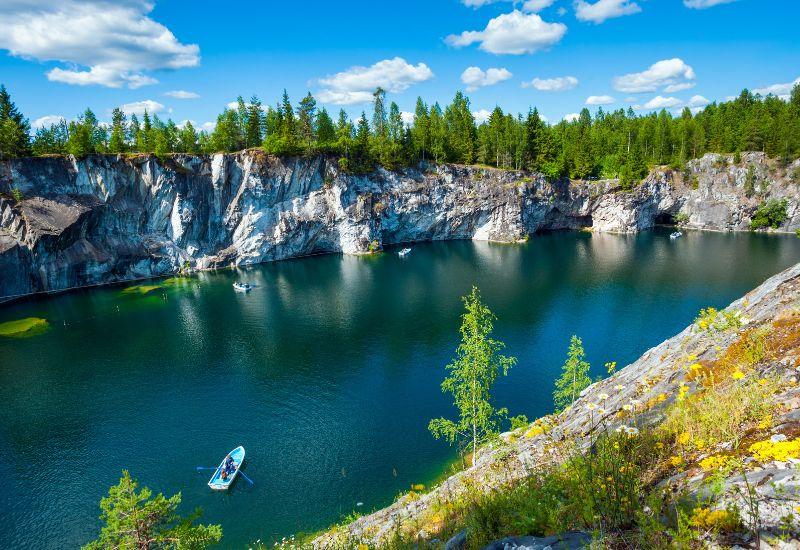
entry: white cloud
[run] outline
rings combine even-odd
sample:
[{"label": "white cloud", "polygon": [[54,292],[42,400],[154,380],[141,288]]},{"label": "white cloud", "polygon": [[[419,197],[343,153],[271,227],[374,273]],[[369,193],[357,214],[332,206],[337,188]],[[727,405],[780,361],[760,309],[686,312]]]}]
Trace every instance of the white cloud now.
[{"label": "white cloud", "polygon": [[471,112],[475,120],[476,124],[480,125],[488,121],[491,115],[491,111],[484,109],[480,109],[480,110]]},{"label": "white cloud", "polygon": [[694,9],[704,9],[718,5],[729,3],[736,1],[737,0],[684,0],[683,2],[686,7]]},{"label": "white cloud", "polygon": [[795,85],[800,85],[800,77],[791,82],[775,84],[768,86],[754,89],[753,92],[764,96],[771,94],[779,97],[783,99],[788,99],[792,90]]},{"label": "white cloud", "polygon": [[62,116],[58,115],[47,115],[34,120],[31,124],[32,129],[47,128],[55,124],[59,123],[66,119]]},{"label": "white cloud", "polygon": [[532,87],[540,91],[557,92],[574,89],[579,83],[578,79],[572,76],[566,76],[564,77],[560,77],[545,79],[535,78],[530,82],[524,82],[520,85],[524,88]]},{"label": "white cloud", "polygon": [[631,0],[599,0],[593,3],[590,3],[583,0],[576,0],[574,4],[577,19],[584,21],[588,21],[599,24],[609,19],[634,14],[641,12],[640,6],[635,2]]},{"label": "white cloud", "polygon": [[205,122],[200,126],[200,130],[209,133],[213,132],[216,126],[216,122],[214,121],[207,121],[209,122]]},{"label": "white cloud", "polygon": [[575,121],[575,120],[579,119],[580,115],[579,113],[569,113],[565,115],[564,114],[563,120],[569,122]]},{"label": "white cloud", "polygon": [[627,103],[636,103],[638,100],[638,98],[634,96],[630,96],[632,97],[626,97],[624,101]]},{"label": "white cloud", "polygon": [[195,99],[200,97],[200,95],[194,92],[182,90],[176,90],[172,91],[168,91],[163,95],[177,99]]},{"label": "white cloud", "polygon": [[415,118],[415,113],[406,111],[401,111],[401,113],[400,114],[404,125],[409,126],[413,125]]},{"label": "white cloud", "polygon": [[474,91],[482,87],[490,86],[509,79],[513,76],[511,72],[504,68],[490,68],[485,71],[475,66],[466,68],[461,76],[461,82],[467,85],[467,91]]},{"label": "white cloud", "polygon": [[372,100],[372,92],[379,86],[389,92],[397,93],[404,91],[414,84],[432,79],[434,75],[430,68],[424,63],[412,65],[402,58],[396,57],[392,59],[382,60],[368,67],[356,66],[330,76],[322,78],[318,81],[324,88],[317,94],[319,99],[324,103],[343,105],[368,102]]},{"label": "white cloud", "polygon": [[522,10],[530,13],[535,13],[540,11],[552,5],[555,0],[528,0],[523,3]]},{"label": "white cloud", "polygon": [[[528,0],[523,3],[522,10],[526,12],[533,13],[543,10],[553,4],[555,0]],[[463,4],[469,7],[476,8],[476,9],[487,5],[499,2],[505,0],[461,0]]]},{"label": "white cloud", "polygon": [[142,116],[146,110],[151,115],[159,112],[164,109],[164,105],[158,102],[149,99],[141,101],[124,104],[119,107],[125,114],[130,115],[135,114],[138,116]]},{"label": "white cloud", "polygon": [[666,93],[674,93],[694,88],[697,84],[693,82],[684,82],[682,83],[672,84],[665,87],[663,91]]},{"label": "white cloud", "polygon": [[606,95],[601,95],[599,96],[590,96],[585,100],[586,105],[607,105],[615,103],[617,101],[612,96]]},{"label": "white cloud", "polygon": [[463,47],[479,42],[479,49],[493,54],[529,54],[549,47],[559,42],[567,31],[566,25],[559,23],[548,23],[535,13],[525,14],[518,10],[514,10],[510,13],[500,15],[490,20],[483,31],[465,31],[458,35],[450,35],[444,41],[454,47]]},{"label": "white cloud", "polygon": [[649,110],[676,107],[684,103],[679,99],[674,97],[665,97],[658,95],[643,105],[638,105],[633,107],[640,110],[642,109]]},{"label": "white cloud", "polygon": [[686,106],[693,108],[703,107],[709,104],[710,102],[709,100],[701,95],[695,95],[687,102]]},{"label": "white cloud", "polygon": [[0,3],[0,49],[6,49],[14,56],[41,61],[55,61],[63,63],[65,67],[55,67],[46,73],[48,80],[77,85],[98,85],[116,88],[135,88],[156,83],[156,79],[148,75],[148,71],[193,67],[199,64],[199,47],[193,44],[181,44],[170,30],[147,16],[154,6],[149,0],[62,0],[58,2],[47,0],[13,0]]},{"label": "white cloud", "polygon": [[614,88],[619,91],[630,93],[653,92],[664,86],[668,86],[695,79],[695,74],[692,68],[679,58],[657,61],[643,72],[627,74],[613,78]]}]

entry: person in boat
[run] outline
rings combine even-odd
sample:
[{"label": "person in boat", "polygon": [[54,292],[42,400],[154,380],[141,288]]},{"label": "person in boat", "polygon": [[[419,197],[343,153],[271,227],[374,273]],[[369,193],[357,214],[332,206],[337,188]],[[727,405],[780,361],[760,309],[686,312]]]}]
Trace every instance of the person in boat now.
[{"label": "person in boat", "polygon": [[235,469],[235,464],[231,456],[227,455],[225,459],[224,464],[223,471],[225,471],[230,474],[231,472],[232,474]]}]

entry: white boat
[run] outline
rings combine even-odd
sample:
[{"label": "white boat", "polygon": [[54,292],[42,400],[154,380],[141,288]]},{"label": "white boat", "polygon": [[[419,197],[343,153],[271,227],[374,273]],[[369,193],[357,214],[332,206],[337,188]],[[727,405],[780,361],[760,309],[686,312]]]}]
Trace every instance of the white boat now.
[{"label": "white boat", "polygon": [[237,282],[232,284],[235,291],[242,292],[248,292],[254,287],[248,283],[243,283]]},{"label": "white boat", "polygon": [[411,251],[411,249],[406,247],[407,248],[403,248],[400,252],[399,250],[398,255],[400,257],[404,257],[410,253]]},{"label": "white boat", "polygon": [[[220,465],[215,471],[208,483],[209,487],[214,490],[227,490],[233,482],[237,475],[245,457],[245,450],[241,445],[230,452],[223,460]],[[233,471],[227,471],[223,480],[223,471],[228,455],[232,459],[233,465]]]},{"label": "white boat", "polygon": [[678,231],[677,231],[670,234],[670,239],[676,239],[680,238],[683,234],[682,232]]}]

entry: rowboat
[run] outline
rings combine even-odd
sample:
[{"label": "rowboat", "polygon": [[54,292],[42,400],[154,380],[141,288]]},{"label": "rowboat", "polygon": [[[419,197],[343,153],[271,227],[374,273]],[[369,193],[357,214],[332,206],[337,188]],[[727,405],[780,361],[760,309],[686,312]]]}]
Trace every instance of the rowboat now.
[{"label": "rowboat", "polygon": [[237,282],[232,284],[235,291],[242,292],[248,292],[254,287],[248,283],[243,283]]},{"label": "rowboat", "polygon": [[229,454],[234,464],[234,470],[228,474],[226,479],[222,480],[222,473],[225,463],[226,456],[218,467],[209,481],[208,486],[214,490],[227,490],[233,482],[237,475],[245,457],[245,450],[241,445],[230,452]]},{"label": "rowboat", "polygon": [[670,239],[672,239],[672,240],[680,238],[683,234],[682,232],[678,231],[677,231],[670,234]]},{"label": "rowboat", "polygon": [[408,248],[404,248],[398,252],[398,256],[403,257],[404,257],[410,253],[412,249]]}]

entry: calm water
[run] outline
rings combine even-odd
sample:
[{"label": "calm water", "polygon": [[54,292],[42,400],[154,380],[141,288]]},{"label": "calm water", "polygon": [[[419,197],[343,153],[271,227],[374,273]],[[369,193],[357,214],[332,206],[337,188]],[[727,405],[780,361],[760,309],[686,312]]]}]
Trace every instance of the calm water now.
[{"label": "calm water", "polygon": [[[572,333],[582,336],[596,375],[602,373],[605,360],[625,364],[689,323],[702,306],[724,306],[771,275],[800,260],[800,238],[691,232],[674,243],[663,230],[636,236],[565,233],[540,236],[521,246],[461,242],[421,244],[404,260],[391,253],[374,258],[327,256],[269,264],[248,270],[201,274],[189,283],[141,296],[123,295],[119,287],[86,291],[0,308],[0,322],[30,316],[46,317],[53,326],[46,334],[23,340],[0,337],[0,548],[68,548],[88,542],[99,529],[97,502],[126,468],[146,486],[171,494],[181,490],[185,511],[202,505],[205,521],[222,523],[226,548],[323,527],[352,511],[387,505],[402,489],[440,476],[454,452],[431,438],[426,429],[428,419],[451,411],[438,386],[456,341],[461,297],[476,283],[499,318],[495,331],[520,362],[497,388],[497,400],[512,411],[534,417],[551,411],[551,387]],[[197,474],[194,467],[216,465],[227,451],[241,443],[247,450],[246,474],[256,482],[252,488],[240,479],[229,493],[213,493],[206,487],[208,473]],[[230,284],[239,279],[259,284],[249,295],[234,294]]]}]

